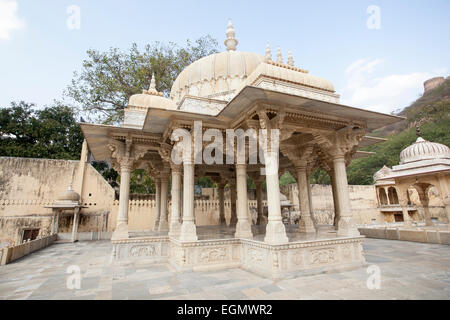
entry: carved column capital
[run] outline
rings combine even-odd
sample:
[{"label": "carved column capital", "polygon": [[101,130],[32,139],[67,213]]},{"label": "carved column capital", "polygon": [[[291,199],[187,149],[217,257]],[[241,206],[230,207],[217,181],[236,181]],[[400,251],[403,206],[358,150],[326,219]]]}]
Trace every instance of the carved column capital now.
[{"label": "carved column capital", "polygon": [[147,146],[134,145],[131,139],[126,139],[125,142],[120,141],[111,139],[108,144],[109,149],[111,154],[112,165],[115,170],[120,172],[121,170],[129,171],[133,170],[137,162],[144,157],[148,150]]},{"label": "carved column capital", "polygon": [[306,170],[310,161],[311,161],[311,157],[313,153],[314,147],[312,144],[307,144],[299,147],[297,146],[282,146],[281,151],[293,164],[296,169],[299,168]]},{"label": "carved column capital", "polygon": [[176,174],[181,176],[183,173],[183,167],[182,165],[178,165],[171,163],[170,164],[170,168],[173,174]]},{"label": "carved column capital", "polygon": [[365,130],[361,128],[348,126],[337,131],[332,133],[326,134],[318,132],[312,134],[320,147],[322,152],[328,156],[331,160],[340,159],[345,159],[347,164],[351,161],[351,157],[356,150],[361,140],[365,134]]}]

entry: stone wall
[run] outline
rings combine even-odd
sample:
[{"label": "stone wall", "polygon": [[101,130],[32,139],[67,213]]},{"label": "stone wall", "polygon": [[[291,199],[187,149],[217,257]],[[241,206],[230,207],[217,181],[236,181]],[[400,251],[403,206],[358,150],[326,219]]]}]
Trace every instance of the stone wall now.
[{"label": "stone wall", "polygon": [[[79,232],[107,230],[108,218],[111,208],[111,204],[114,200],[114,190],[90,164],[78,161],[42,159],[0,157],[0,246],[7,244],[20,243],[22,239],[23,229],[40,229],[39,236],[46,236],[51,233],[52,209],[43,207],[52,204],[66,190],[73,178],[73,189],[80,194],[83,205],[87,206],[81,213]],[[72,225],[73,216],[63,216],[60,220],[60,232],[69,232]]]},{"label": "stone wall", "polygon": [[57,234],[53,234],[48,236],[19,244],[14,246],[0,248],[0,265],[4,265],[21,258],[33,252],[37,251],[46,247],[50,245],[57,240]]},{"label": "stone wall", "polygon": [[[128,221],[129,219],[129,230],[134,231],[143,231],[152,230],[155,222],[155,212],[156,202],[153,200],[131,200],[129,203]],[[195,200],[194,202],[196,226],[202,226],[215,225],[219,224],[219,200]],[[119,201],[115,200],[112,205],[111,212],[108,223],[108,231],[114,231],[117,219]],[[257,214],[256,206],[257,206],[256,200],[248,200],[249,211],[249,218],[256,222]],[[225,201],[225,217],[228,224],[231,217],[231,202],[228,200]],[[168,218],[170,222],[171,203],[169,200],[168,211]],[[263,201],[263,205],[266,205],[266,201]]]},{"label": "stone wall", "polygon": [[[351,204],[355,221],[358,224],[364,224],[371,223],[372,219],[376,219],[378,223],[383,223],[384,219],[377,206],[377,201],[375,191],[375,187],[371,185],[350,185],[349,189]],[[331,224],[334,214],[334,209],[332,191],[330,185],[321,185],[315,184],[311,186],[313,213],[319,224]],[[298,188],[297,184],[291,184],[281,187],[281,192],[286,195],[289,200],[295,205],[295,209],[298,210],[299,201],[298,198]]]}]

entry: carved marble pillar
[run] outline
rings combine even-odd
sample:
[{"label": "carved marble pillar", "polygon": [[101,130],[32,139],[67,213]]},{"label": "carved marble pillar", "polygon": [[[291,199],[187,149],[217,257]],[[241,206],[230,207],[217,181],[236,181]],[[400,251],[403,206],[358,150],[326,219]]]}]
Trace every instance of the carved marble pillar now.
[{"label": "carved marble pillar", "polygon": [[310,215],[313,222],[314,227],[317,231],[318,226],[317,228],[318,221],[317,223],[316,217],[314,213],[313,205],[312,200],[312,195],[310,179],[310,171],[308,168],[306,176],[307,183],[308,199],[308,200],[310,208]]},{"label": "carved marble pillar", "polygon": [[51,234],[54,234],[55,232],[55,224],[56,216],[56,212],[53,212],[51,223]]},{"label": "carved marble pillar", "polygon": [[182,167],[180,166],[172,165],[172,179],[171,196],[172,200],[171,215],[170,227],[169,236],[174,237],[178,237],[180,233],[181,227],[180,221],[181,211],[181,205],[180,201],[181,189]]},{"label": "carved marble pillar", "polygon": [[169,230],[168,223],[168,176],[165,175],[161,177],[161,190],[160,211],[160,219],[159,224],[158,231],[163,232],[165,232]]},{"label": "carved marble pillar", "polygon": [[231,213],[230,222],[230,226],[234,227],[235,225],[236,227],[237,220],[236,201],[236,183],[237,182],[233,181],[229,183],[230,189],[230,207]]},{"label": "carved marble pillar", "polygon": [[77,236],[79,221],[80,208],[78,207],[79,208],[75,208],[74,212],[74,216],[72,230],[71,242],[76,242],[77,240]]},{"label": "carved marble pillar", "polygon": [[412,225],[412,220],[408,212],[408,207],[409,203],[408,198],[409,200],[408,189],[409,185],[403,185],[399,183],[396,180],[396,186],[398,190],[398,193],[399,203],[402,209],[403,218],[404,224],[404,226],[409,227],[413,226]]},{"label": "carved marble pillar", "polygon": [[183,213],[183,188],[184,190],[183,183],[183,174],[182,174],[180,182],[180,195],[179,199],[180,207],[180,219],[179,217],[180,226],[181,228]]},{"label": "carved marble pillar", "polygon": [[431,215],[429,211],[429,200],[428,195],[426,191],[428,189],[424,188],[422,189],[417,189],[420,201],[423,207],[425,221],[425,225],[428,226],[433,226],[434,224],[431,219]]},{"label": "carved marble pillar", "polygon": [[248,206],[247,187],[247,183],[246,164],[236,164],[236,174],[237,196],[237,205],[236,209],[237,213],[237,219],[235,235],[236,238],[252,238],[253,236],[251,229],[251,225],[248,219]]},{"label": "carved marble pillar", "polygon": [[441,198],[444,204],[447,216],[448,226],[449,231],[450,229],[450,177],[447,173],[442,173],[437,175],[437,182],[436,186],[438,189]]},{"label": "carved marble pillar", "polygon": [[301,216],[299,224],[299,231],[306,233],[312,233],[316,232],[313,221],[311,217],[310,204],[309,199],[308,186],[309,182],[307,180],[307,165],[306,161],[297,161],[295,164],[299,194],[299,202],[300,212]]},{"label": "carved marble pillar", "polygon": [[117,225],[112,238],[119,238],[121,239],[125,238],[129,238],[128,229],[128,215],[129,201],[130,181],[132,166],[131,168],[131,163],[127,161],[123,161],[120,165],[120,180],[119,203]]},{"label": "carved marble pillar", "polygon": [[153,231],[158,231],[159,227],[160,220],[161,206],[161,180],[158,176],[156,179],[155,177],[155,218]]},{"label": "carved marble pillar", "polygon": [[263,184],[262,181],[255,181],[256,187],[257,208],[257,225],[261,225],[263,222],[263,205],[262,198],[263,194],[262,185]]},{"label": "carved marble pillar", "polygon": [[350,201],[346,169],[346,165],[350,164],[352,156],[356,151],[360,142],[366,133],[366,128],[351,124],[330,134],[316,133],[312,134],[321,149],[325,162],[330,163],[330,168],[333,173],[335,188],[336,200],[339,213],[337,219],[337,234],[344,236],[359,236],[360,234],[353,220],[353,216]]},{"label": "carved marble pillar", "polygon": [[288,243],[288,236],[287,238],[285,227],[282,221],[280,197],[279,179],[278,172],[278,150],[265,150],[265,156],[267,196],[268,214],[268,222],[266,228],[265,242],[271,244],[284,244]]},{"label": "carved marble pillar", "polygon": [[111,139],[108,145],[111,154],[112,164],[115,169],[120,172],[120,182],[119,207],[116,228],[112,236],[112,239],[124,239],[129,238],[128,227],[128,219],[129,197],[131,172],[135,164],[145,155],[148,150],[146,146],[140,145],[134,145],[131,138],[127,137],[124,142],[122,141]]},{"label": "carved marble pillar", "polygon": [[225,213],[224,200],[224,191],[225,183],[222,182],[218,184],[218,189],[219,207],[219,224],[222,225],[226,225]]},{"label": "carved marble pillar", "polygon": [[333,197],[334,210],[335,216],[334,214],[333,224],[336,230],[338,227],[338,222],[340,218],[339,201],[338,203],[337,195],[336,184],[333,170],[332,169],[329,173],[330,178],[331,182],[332,193]]},{"label": "carved marble pillar", "polygon": [[352,215],[352,211],[350,201],[349,191],[347,179],[346,169],[346,165],[344,155],[336,155],[333,159],[333,166],[334,176],[336,187],[336,192],[340,215],[338,222],[337,234],[344,236],[359,236],[360,234],[353,221]]},{"label": "carved marble pillar", "polygon": [[56,213],[55,220],[56,218],[55,223],[55,230],[54,230],[56,234],[59,232],[59,224],[60,210],[57,210]]},{"label": "carved marble pillar", "polygon": [[183,160],[183,214],[183,221],[181,226],[180,237],[180,241],[188,242],[191,241],[195,241],[198,239],[196,231],[194,212],[194,174],[195,166],[192,158],[188,160],[186,156]]}]

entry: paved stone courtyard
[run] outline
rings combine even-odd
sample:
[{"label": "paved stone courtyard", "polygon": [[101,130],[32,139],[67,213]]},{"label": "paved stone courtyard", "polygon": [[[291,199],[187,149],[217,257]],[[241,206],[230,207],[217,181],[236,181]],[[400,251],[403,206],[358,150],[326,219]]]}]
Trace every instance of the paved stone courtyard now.
[{"label": "paved stone courtyard", "polygon": [[[409,242],[372,239],[365,239],[364,246],[367,262],[379,266],[381,273],[381,289],[367,289],[367,280],[370,275],[365,267],[345,272],[314,275],[276,281],[266,279],[240,269],[231,269],[223,271],[193,272],[177,273],[167,264],[149,264],[141,263],[118,265],[109,265],[111,246],[110,241],[85,242],[56,244],[26,257],[14,263],[0,267],[0,299],[242,299],[450,299],[450,246]],[[80,289],[68,289],[66,283],[69,276],[67,272],[68,266],[79,266],[82,276]]]}]

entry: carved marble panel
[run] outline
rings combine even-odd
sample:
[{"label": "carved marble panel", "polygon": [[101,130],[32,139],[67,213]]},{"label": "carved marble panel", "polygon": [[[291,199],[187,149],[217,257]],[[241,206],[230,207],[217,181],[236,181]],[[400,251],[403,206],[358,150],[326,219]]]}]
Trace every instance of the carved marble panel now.
[{"label": "carved marble panel", "polygon": [[311,264],[314,265],[319,265],[335,263],[337,260],[336,253],[336,249],[334,248],[323,248],[325,249],[320,249],[312,250],[311,253]]},{"label": "carved marble panel", "polygon": [[198,261],[201,263],[212,263],[217,262],[224,261],[228,260],[228,251],[226,247],[218,247],[214,248],[204,248],[200,250],[198,257]]}]

